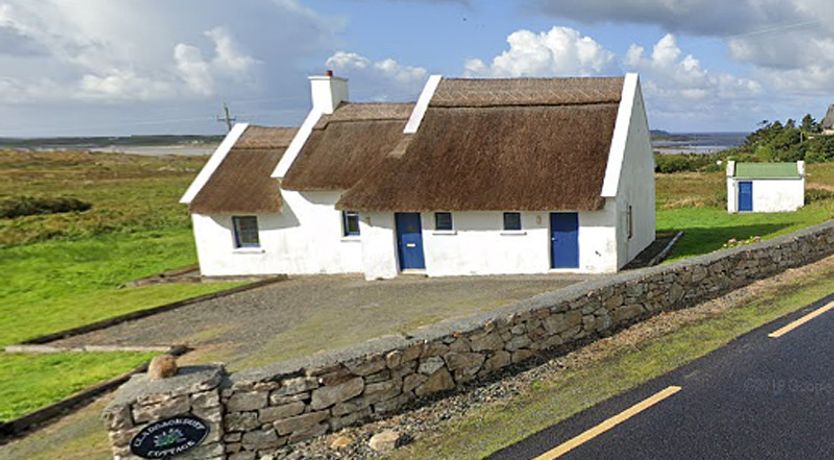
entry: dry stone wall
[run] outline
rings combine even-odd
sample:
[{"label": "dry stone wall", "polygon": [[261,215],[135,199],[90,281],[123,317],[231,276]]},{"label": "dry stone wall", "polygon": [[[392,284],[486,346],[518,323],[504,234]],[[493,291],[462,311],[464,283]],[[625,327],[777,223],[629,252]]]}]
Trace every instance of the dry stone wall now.
[{"label": "dry stone wall", "polygon": [[[144,384],[139,377],[130,382],[106,413],[116,458],[129,458],[124,442],[149,419],[180,410],[199,414],[216,406],[197,403],[205,391],[217,391],[223,412],[218,429],[222,452],[208,444],[203,455],[188,458],[227,458],[231,460],[251,460],[270,454],[282,446],[400,410],[406,404],[437,393],[452,390],[466,382],[482,378],[510,364],[522,362],[540,353],[566,350],[660,312],[691,306],[791,267],[803,265],[834,253],[834,222],[753,245],[721,251],[693,259],[579,284],[562,290],[534,297],[506,308],[461,320],[447,321],[414,331],[410,336],[388,336],[346,349],[229,375],[216,371],[222,378],[216,390],[191,387],[174,395],[159,399],[147,383],[145,392],[135,393]],[[208,412],[212,422],[217,421],[217,412]]]}]

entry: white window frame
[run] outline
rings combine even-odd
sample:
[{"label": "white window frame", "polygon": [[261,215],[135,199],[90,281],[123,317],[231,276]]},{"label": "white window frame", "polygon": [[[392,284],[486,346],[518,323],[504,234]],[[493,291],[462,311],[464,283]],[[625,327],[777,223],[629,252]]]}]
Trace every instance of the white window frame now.
[{"label": "white window frame", "polygon": [[[257,216],[248,215],[244,216],[232,216],[232,222],[234,243],[235,249],[258,249],[261,247],[260,242],[259,225]],[[254,231],[255,241],[243,241],[246,232],[252,232],[252,229],[241,229],[241,223],[245,221],[250,221],[254,220]]]},{"label": "white window frame", "polygon": [[[360,217],[358,211],[342,211],[342,238],[357,238],[361,235],[360,224]],[[356,222],[356,231],[354,232],[349,230],[349,219],[355,218]]]}]

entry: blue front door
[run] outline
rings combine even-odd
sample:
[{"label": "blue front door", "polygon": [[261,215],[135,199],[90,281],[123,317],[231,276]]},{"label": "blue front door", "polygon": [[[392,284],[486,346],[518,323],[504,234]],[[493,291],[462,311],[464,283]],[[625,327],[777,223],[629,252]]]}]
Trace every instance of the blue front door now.
[{"label": "blue front door", "polygon": [[401,270],[412,269],[425,269],[425,264],[422,241],[421,217],[419,213],[396,213],[395,218],[397,237],[399,261]]},{"label": "blue front door", "polygon": [[752,212],[753,208],[752,182],[739,182],[738,195],[738,208],[739,212],[748,211]]},{"label": "blue front door", "polygon": [[579,268],[579,249],[578,240],[579,222],[577,213],[550,213],[551,235],[551,268]]}]

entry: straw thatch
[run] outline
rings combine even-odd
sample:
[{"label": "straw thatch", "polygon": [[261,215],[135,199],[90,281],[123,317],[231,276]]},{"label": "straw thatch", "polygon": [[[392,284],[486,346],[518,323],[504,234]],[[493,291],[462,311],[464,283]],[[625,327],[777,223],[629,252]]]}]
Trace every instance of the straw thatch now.
[{"label": "straw thatch", "polygon": [[620,77],[605,77],[601,78],[526,78],[504,79],[442,79],[430,102],[430,107],[476,107],[565,105],[603,103],[615,103],[620,101],[624,79]]},{"label": "straw thatch", "polygon": [[314,190],[348,190],[365,174],[379,164],[383,157],[394,149],[404,137],[403,130],[414,104],[349,104],[341,105],[333,114],[323,116],[316,125],[298,156],[295,160],[282,181],[282,188],[289,190],[305,191]]},{"label": "straw thatch", "polygon": [[599,210],[604,204],[601,192],[618,107],[617,103],[576,105],[452,108],[430,107],[419,129],[400,156],[392,155],[344,195],[337,206],[341,209],[366,211],[561,210]]},{"label": "straw thatch", "polygon": [[245,131],[191,203],[189,208],[191,213],[208,214],[226,214],[241,213],[252,214],[281,212],[282,203],[278,181],[270,177],[298,129],[250,126]]}]

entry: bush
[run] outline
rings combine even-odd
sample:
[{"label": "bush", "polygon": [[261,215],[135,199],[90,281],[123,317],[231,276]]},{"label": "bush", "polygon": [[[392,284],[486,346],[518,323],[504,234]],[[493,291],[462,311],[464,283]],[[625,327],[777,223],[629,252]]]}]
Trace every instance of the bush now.
[{"label": "bush", "polygon": [[716,164],[718,157],[712,154],[655,154],[655,172],[662,173],[692,172],[720,170],[723,167]]},{"label": "bush", "polygon": [[43,197],[20,196],[1,200],[0,202],[0,218],[13,218],[25,216],[85,211],[90,209],[93,205],[73,197]]},{"label": "bush", "polygon": [[818,188],[810,188],[805,191],[805,204],[809,204],[814,202],[830,200],[834,199],[834,191]]}]

